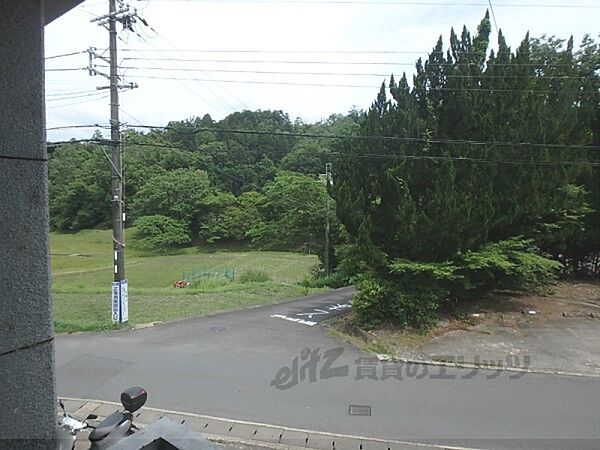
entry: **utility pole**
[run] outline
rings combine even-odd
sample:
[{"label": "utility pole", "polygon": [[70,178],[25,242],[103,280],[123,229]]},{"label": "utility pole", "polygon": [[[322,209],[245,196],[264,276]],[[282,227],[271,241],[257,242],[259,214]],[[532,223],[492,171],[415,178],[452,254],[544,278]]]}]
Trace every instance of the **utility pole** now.
[{"label": "utility pole", "polygon": [[109,15],[108,19],[109,29],[110,89],[110,96],[111,116],[110,123],[111,127],[112,157],[113,172],[112,177],[112,195],[113,203],[112,214],[113,236],[114,264],[114,281],[120,281],[125,279],[124,260],[124,226],[122,153],[119,113],[117,50],[116,12],[116,0],[109,0]]},{"label": "utility pole", "polygon": [[330,275],[330,197],[328,191],[329,186],[331,181],[331,171],[332,163],[325,163],[325,173],[327,190],[326,193],[326,215],[325,238],[325,253],[324,257],[325,271],[325,275],[328,276]]},{"label": "utility pole", "polygon": [[[125,218],[124,207],[123,148],[121,134],[121,124],[119,116],[119,89],[138,87],[134,83],[119,85],[117,54],[117,22],[122,23],[124,28],[134,31],[132,27],[137,16],[137,9],[130,10],[130,6],[125,4],[120,0],[108,0],[109,8],[108,14],[90,20],[108,29],[109,35],[109,55],[108,59],[97,53],[95,48],[88,49],[89,59],[89,75],[100,75],[108,79],[110,86],[100,86],[97,90],[110,89],[110,119],[111,137],[110,142],[112,149],[109,161],[112,167],[112,222],[113,232],[112,237],[114,265],[113,301],[113,322],[124,322],[128,320],[127,280],[125,278],[124,255],[124,226]],[[98,58],[109,64],[109,75],[96,70],[93,63],[94,58]],[[119,6],[117,10],[117,1]]]}]

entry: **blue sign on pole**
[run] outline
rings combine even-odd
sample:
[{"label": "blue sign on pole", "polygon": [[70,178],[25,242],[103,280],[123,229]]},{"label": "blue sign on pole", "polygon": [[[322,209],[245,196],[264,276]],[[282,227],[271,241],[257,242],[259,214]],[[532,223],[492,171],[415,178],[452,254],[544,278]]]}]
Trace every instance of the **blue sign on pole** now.
[{"label": "blue sign on pole", "polygon": [[112,323],[120,323],[120,282],[113,282],[112,285]]},{"label": "blue sign on pole", "polygon": [[122,280],[121,283],[120,306],[120,318],[121,322],[128,322],[128,280]]},{"label": "blue sign on pole", "polygon": [[126,279],[121,281],[112,283],[112,322],[117,323],[128,322],[128,283]]}]

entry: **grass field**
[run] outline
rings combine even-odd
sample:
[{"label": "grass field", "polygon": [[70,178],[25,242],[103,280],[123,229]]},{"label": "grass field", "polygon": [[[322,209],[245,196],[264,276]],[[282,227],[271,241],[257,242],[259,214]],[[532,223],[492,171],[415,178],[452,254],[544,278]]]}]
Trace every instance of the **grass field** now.
[{"label": "grass field", "polygon": [[[129,282],[129,325],[194,316],[264,304],[272,303],[320,291],[301,287],[297,282],[308,276],[318,261],[316,256],[287,252],[263,252],[232,250],[203,252],[195,248],[182,249],[175,254],[151,254],[135,249],[134,232],[130,228],[127,232],[126,277]],[[55,325],[56,332],[92,331],[114,328],[110,316],[110,290],[113,277],[111,235],[109,230],[89,230],[74,234],[50,233],[51,259]],[[206,271],[224,271],[226,268],[233,269],[236,275],[233,282],[224,277],[202,277],[189,288],[179,289],[173,288],[173,282],[183,279],[183,272]],[[249,270],[259,270],[268,274],[271,281],[240,283],[238,277]]]}]

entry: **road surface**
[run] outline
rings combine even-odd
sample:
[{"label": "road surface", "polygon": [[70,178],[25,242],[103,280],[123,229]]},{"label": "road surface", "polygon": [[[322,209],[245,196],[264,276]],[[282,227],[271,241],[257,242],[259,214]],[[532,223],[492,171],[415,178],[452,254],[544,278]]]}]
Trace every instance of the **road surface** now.
[{"label": "road surface", "polygon": [[[349,311],[352,288],[342,289],[289,302],[162,324],[144,329],[56,336],[57,385],[60,396],[118,401],[120,391],[132,385],[142,385],[149,393],[148,406],[293,427],[389,439],[484,448],[600,448],[600,379],[570,377],[382,363],[352,347],[329,336],[318,322]],[[350,405],[370,408],[371,415],[349,415]],[[368,413],[367,408],[354,408],[353,412]]]}]

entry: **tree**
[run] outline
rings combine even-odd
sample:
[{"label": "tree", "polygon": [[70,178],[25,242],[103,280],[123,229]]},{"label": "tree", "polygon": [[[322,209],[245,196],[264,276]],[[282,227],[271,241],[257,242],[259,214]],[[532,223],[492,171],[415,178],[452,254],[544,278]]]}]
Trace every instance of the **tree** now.
[{"label": "tree", "polygon": [[326,153],[330,153],[329,148],[315,141],[310,141],[304,140],[297,143],[294,147],[281,161],[281,169],[291,171],[302,173],[309,175],[317,175],[324,172],[324,163],[327,159]]},{"label": "tree", "polygon": [[259,205],[264,202],[264,197],[261,193],[254,191],[249,191],[243,193],[235,199],[235,203],[228,205],[222,210],[220,218],[222,225],[222,233],[221,238],[235,241],[244,242],[249,240],[247,234],[257,222],[261,220],[261,214],[259,210]]},{"label": "tree", "polygon": [[[349,234],[349,245],[341,250],[354,267],[344,264],[344,269],[368,275],[363,287],[370,292],[396,292],[388,313],[404,322],[431,324],[430,320],[440,302],[450,297],[465,294],[479,273],[477,266],[468,266],[461,255],[494,249],[481,261],[534,261],[544,271],[558,268],[546,259],[534,256],[537,247],[581,240],[581,229],[589,210],[585,196],[577,186],[589,171],[584,165],[557,165],[550,161],[589,162],[587,151],[563,147],[559,144],[589,145],[595,132],[589,120],[578,121],[579,108],[592,102],[581,98],[589,79],[579,77],[582,63],[574,53],[572,44],[550,38],[532,39],[527,35],[514,53],[507,47],[503,34],[498,35],[498,52],[488,51],[490,21],[487,13],[473,37],[465,27],[459,36],[451,30],[449,50],[444,54],[441,37],[426,60],[418,59],[412,89],[404,75],[397,83],[393,76],[388,86],[384,84],[360,126],[360,134],[368,139],[349,140],[341,145],[333,193],[336,200],[338,217]],[[494,145],[485,142],[531,142],[543,145]],[[364,317],[375,307],[363,295]],[[448,265],[458,268],[450,274],[439,269]],[[372,136],[393,136],[399,140],[383,140]],[[590,117],[597,117],[597,102],[594,109],[590,106]],[[411,270],[396,271],[400,262],[403,268],[413,265]],[[416,308],[420,301],[435,307]],[[497,273],[510,278],[509,270]]]},{"label": "tree", "polygon": [[190,242],[189,232],[185,223],[162,215],[154,215],[150,216],[144,216],[137,219],[136,224],[137,229],[136,236],[137,240],[136,245],[143,249],[154,249],[178,246],[184,245]]},{"label": "tree", "polygon": [[62,231],[74,231],[110,223],[111,199],[110,193],[111,173],[109,164],[98,145],[80,144],[73,143],[60,147],[49,155],[48,171],[49,175],[49,194],[50,228]]},{"label": "tree", "polygon": [[177,169],[166,173],[150,178],[138,191],[131,203],[132,216],[136,219],[144,216],[161,215],[180,221],[185,224],[193,241],[198,242],[200,227],[202,219],[209,211],[207,203],[211,190],[207,173],[199,170]]},{"label": "tree", "polygon": [[[263,248],[278,249],[301,249],[309,252],[322,253],[324,246],[324,238],[327,191],[325,185],[316,178],[290,172],[280,172],[273,181],[266,186],[261,201],[257,206],[261,216],[247,233],[253,244]],[[332,229],[336,229],[335,219]]]}]

